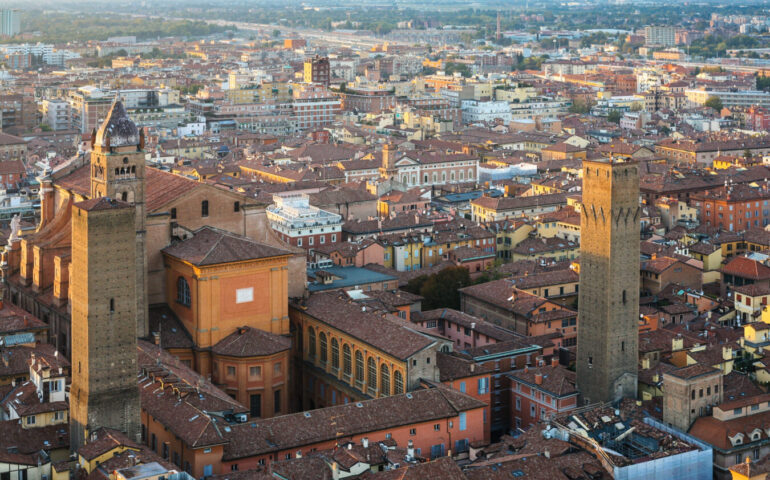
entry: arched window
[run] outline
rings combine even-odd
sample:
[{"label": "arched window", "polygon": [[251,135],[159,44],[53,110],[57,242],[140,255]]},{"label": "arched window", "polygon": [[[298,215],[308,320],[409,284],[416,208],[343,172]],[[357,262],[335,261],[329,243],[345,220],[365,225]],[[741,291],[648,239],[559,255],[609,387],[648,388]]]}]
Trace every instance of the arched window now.
[{"label": "arched window", "polygon": [[363,384],[364,380],[364,362],[362,353],[358,350],[355,355],[356,367],[356,381]]},{"label": "arched window", "polygon": [[351,350],[349,345],[345,344],[343,347],[343,373],[348,377],[352,375],[352,365]]},{"label": "arched window", "polygon": [[453,171],[451,172],[450,173],[450,178],[451,182],[454,182],[455,180],[455,172]]},{"label": "arched window", "polygon": [[185,278],[180,276],[177,281],[177,302],[185,306],[189,307],[191,304],[191,297],[190,288]]},{"label": "arched window", "polygon": [[380,368],[380,379],[381,385],[380,389],[381,395],[385,396],[390,395],[390,376],[389,369],[386,364],[382,364]]},{"label": "arched window", "polygon": [[209,213],[209,204],[208,200],[203,200],[201,203],[201,216],[204,217],[208,217]]},{"label": "arched window", "polygon": [[125,192],[125,191],[121,193],[121,199],[123,202],[127,202],[128,198],[128,192]]},{"label": "arched window", "polygon": [[396,395],[404,393],[404,386],[402,373],[398,370],[395,370],[393,375],[394,379],[394,395]]},{"label": "arched window", "polygon": [[471,169],[469,169],[468,172],[468,179],[470,180],[474,178],[473,170]]},{"label": "arched window", "polygon": [[316,336],[315,331],[313,327],[308,327],[308,352],[309,358],[314,359],[316,355]]},{"label": "arched window", "polygon": [[333,368],[338,369],[339,367],[339,345],[337,339],[333,338],[331,342],[331,360]]},{"label": "arched window", "polygon": [[324,332],[320,332],[319,335],[320,361],[322,364],[326,364],[328,357],[328,347],[326,334]]},{"label": "arched window", "polygon": [[367,382],[368,388],[372,390],[376,390],[377,386],[377,370],[375,361],[373,357],[369,357],[367,360]]},{"label": "arched window", "polygon": [[442,183],[446,183],[446,172],[442,172],[441,177]]}]

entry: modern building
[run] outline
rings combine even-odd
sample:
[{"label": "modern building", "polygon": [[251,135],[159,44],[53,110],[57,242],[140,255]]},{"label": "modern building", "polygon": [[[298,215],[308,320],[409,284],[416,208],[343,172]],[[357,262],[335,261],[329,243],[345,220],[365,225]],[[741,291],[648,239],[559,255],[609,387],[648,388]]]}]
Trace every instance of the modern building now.
[{"label": "modern building", "polygon": [[656,45],[668,47],[676,45],[675,37],[676,35],[676,27],[670,26],[646,26],[644,30],[645,45]]},{"label": "modern building", "polygon": [[66,100],[70,103],[72,118],[72,127],[83,133],[91,133],[106,117],[112,105],[112,99],[108,97],[100,90],[94,87],[82,87],[77,90],[70,93]]},{"label": "modern building", "polygon": [[71,108],[69,103],[63,100],[57,99],[47,99],[42,102],[41,106],[43,118],[43,122],[55,131],[64,130],[70,130],[72,121],[71,116]]},{"label": "modern building", "polygon": [[329,58],[317,56],[305,60],[303,72],[305,83],[311,83],[320,84],[326,87],[330,86],[330,67]]},{"label": "modern building", "polygon": [[629,397],[636,398],[637,382],[640,261],[639,240],[640,230],[639,175],[637,162],[603,159],[599,160],[584,160],[581,224],[579,311],[580,327],[578,333],[577,384],[585,403],[604,402]]},{"label": "modern building", "polygon": [[485,122],[493,124],[497,121],[501,121],[506,126],[512,119],[511,107],[509,103],[504,101],[490,101],[468,100],[463,100],[461,103],[462,119],[464,123],[469,124]]},{"label": "modern building", "polygon": [[705,104],[708,99],[714,97],[720,99],[724,107],[734,107],[741,106],[746,107],[757,106],[766,108],[770,106],[770,93],[765,91],[749,90],[728,91],[706,90],[686,90],[685,95],[688,101],[695,106],[701,106]]},{"label": "modern building", "polygon": [[283,240],[292,245],[309,249],[316,245],[333,244],[341,241],[342,215],[336,214],[322,210],[309,204],[309,199],[308,195],[303,194],[298,196],[273,196],[274,204],[267,208],[267,214],[272,228]]},{"label": "modern building", "polygon": [[20,23],[20,11],[13,9],[4,9],[0,11],[0,35],[7,37],[12,37],[21,32]]},{"label": "modern building", "polygon": [[293,92],[293,98],[291,102],[291,119],[296,130],[300,131],[325,127],[331,125],[340,110],[340,99],[329,91],[325,86],[316,84],[298,86]]}]

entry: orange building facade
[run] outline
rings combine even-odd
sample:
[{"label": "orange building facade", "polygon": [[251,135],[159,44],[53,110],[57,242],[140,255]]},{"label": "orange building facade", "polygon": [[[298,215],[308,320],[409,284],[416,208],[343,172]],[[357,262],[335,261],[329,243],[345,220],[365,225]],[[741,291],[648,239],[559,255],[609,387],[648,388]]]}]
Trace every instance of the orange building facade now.
[{"label": "orange building facade", "polygon": [[[287,381],[291,344],[289,336],[288,295],[288,263],[290,252],[256,242],[247,238],[210,227],[202,227],[191,238],[172,245],[163,250],[166,273],[167,304],[191,336],[194,345],[191,366],[202,375],[211,375],[212,381],[240,403],[249,406],[251,417],[266,417],[288,412],[290,394]],[[183,361],[187,355],[179,354]]]}]

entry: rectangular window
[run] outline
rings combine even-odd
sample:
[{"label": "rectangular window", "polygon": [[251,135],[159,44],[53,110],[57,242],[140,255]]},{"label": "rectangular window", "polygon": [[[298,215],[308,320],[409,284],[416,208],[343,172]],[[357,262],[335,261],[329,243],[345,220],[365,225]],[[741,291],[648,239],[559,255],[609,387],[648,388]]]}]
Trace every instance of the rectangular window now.
[{"label": "rectangular window", "polygon": [[33,425],[36,423],[36,419],[35,415],[30,415],[26,417],[26,424],[29,425]]},{"label": "rectangular window", "polygon": [[236,369],[235,366],[227,366],[226,368],[226,372],[228,377],[235,377],[236,373]]},{"label": "rectangular window", "polygon": [[459,430],[462,431],[466,430],[467,426],[466,419],[466,413],[462,411],[459,415]]},{"label": "rectangular window", "polygon": [[239,212],[240,210],[240,203],[239,201],[235,201],[233,205],[233,208],[234,212]]},{"label": "rectangular window", "polygon": [[259,380],[262,377],[261,366],[251,366],[249,370],[249,375],[251,379]]},{"label": "rectangular window", "polygon": [[486,394],[488,391],[489,380],[486,376],[482,378],[478,379],[478,394],[481,395]]},{"label": "rectangular window", "polygon": [[434,424],[434,431],[440,431],[440,424]]},{"label": "rectangular window", "polygon": [[261,394],[251,394],[250,397],[250,414],[252,418],[257,418],[261,417],[261,409],[262,403],[261,398]]},{"label": "rectangular window", "polygon": [[465,382],[460,382],[459,387],[460,392],[465,393],[466,391],[466,386]]},{"label": "rectangular window", "polygon": [[281,390],[275,390],[274,393],[274,412],[277,416],[281,411]]},{"label": "rectangular window", "polygon": [[331,237],[331,242],[333,243],[337,241],[337,236],[336,234],[332,234]]},{"label": "rectangular window", "polygon": [[254,301],[254,290],[252,286],[247,288],[241,288],[236,290],[236,304],[246,303]]},{"label": "rectangular window", "polygon": [[275,363],[273,368],[274,368],[273,376],[280,376],[282,372],[282,364],[280,363]]}]

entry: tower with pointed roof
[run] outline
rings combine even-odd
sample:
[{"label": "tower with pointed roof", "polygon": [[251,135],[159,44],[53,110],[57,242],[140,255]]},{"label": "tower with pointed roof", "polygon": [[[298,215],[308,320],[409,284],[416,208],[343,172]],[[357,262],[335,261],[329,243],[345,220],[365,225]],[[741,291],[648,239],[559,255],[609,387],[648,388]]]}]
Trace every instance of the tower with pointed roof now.
[{"label": "tower with pointed roof", "polygon": [[91,199],[73,205],[71,218],[72,270],[70,281],[72,352],[72,381],[70,395],[70,447],[74,451],[87,442],[92,433],[103,426],[125,432],[131,439],[140,440],[140,401],[137,380],[137,337],[145,335],[147,316],[145,234],[143,136],[128,117],[120,102],[115,102],[104,122],[92,138],[91,171]]},{"label": "tower with pointed roof", "polygon": [[146,252],[145,171],[144,136],[127,114],[121,101],[115,101],[104,122],[92,136],[91,169],[91,198],[106,197],[119,200],[133,205],[136,211],[135,221],[136,243],[136,319],[136,336],[141,337],[148,335],[147,267]]}]

